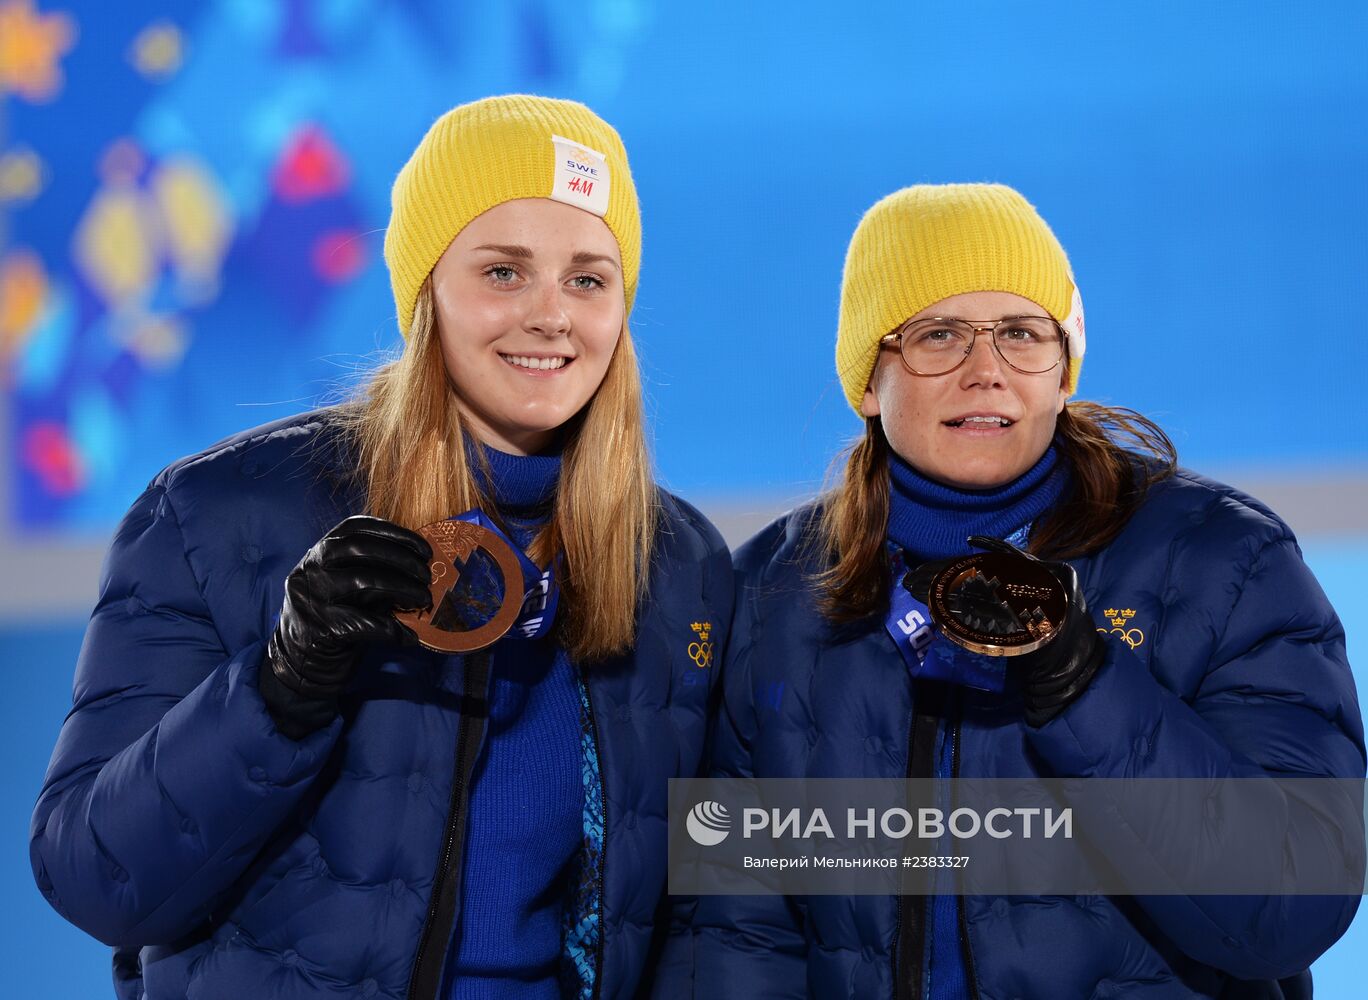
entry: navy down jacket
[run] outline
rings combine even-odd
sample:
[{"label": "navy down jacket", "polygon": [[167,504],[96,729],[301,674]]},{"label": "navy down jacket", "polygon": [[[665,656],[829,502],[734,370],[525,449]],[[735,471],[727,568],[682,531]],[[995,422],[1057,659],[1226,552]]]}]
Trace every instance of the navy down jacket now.
[{"label": "navy down jacket", "polygon": [[[1037,731],[1024,725],[1019,696],[964,691],[959,717],[938,725],[957,727],[961,777],[1101,776],[1142,777],[1294,775],[1362,778],[1365,766],[1362,723],[1339,620],[1306,566],[1289,528],[1261,503],[1222,484],[1182,472],[1155,486],[1116,540],[1091,557],[1074,560],[1091,614],[1109,634],[1107,659],[1081,698]],[[964,897],[960,933],[971,995],[988,1000],[1015,998],[1303,997],[1311,991],[1307,966],[1347,928],[1359,897],[1262,896]],[[817,569],[801,543],[816,510],[810,505],[776,521],[736,553],[738,610],[723,675],[724,706],[716,722],[711,757],[714,776],[797,778],[901,778],[908,773],[917,708],[907,670],[880,621],[852,636],[834,637],[815,609],[809,575]],[[670,946],[681,984],[691,961],[698,998],[920,998],[919,939],[921,922],[900,909],[919,896],[702,896],[693,915],[691,957],[686,938]]]},{"label": "navy down jacket", "polygon": [[[161,472],[121,522],[110,550],[76,673],[73,708],[63,726],[33,818],[30,855],[38,884],[51,905],[76,925],[114,948],[115,991],[122,1000],[176,998],[409,997],[420,942],[440,905],[433,898],[434,874],[459,862],[462,839],[449,828],[457,743],[479,729],[479,694],[462,690],[461,659],[423,651],[373,651],[332,725],[298,742],[277,733],[257,691],[257,674],[289,571],[323,533],[360,507],[356,493],[337,484],[347,461],[323,410],[242,433]],[[600,775],[605,833],[598,864],[598,946],[590,971],[593,996],[633,996],[666,925],[657,917],[665,881],[667,779],[694,775],[701,763],[711,674],[687,652],[705,627],[723,644],[733,607],[730,557],[717,531],[694,508],[662,492],[662,517],[634,652],[581,671]],[[449,941],[430,943],[439,969]]]}]

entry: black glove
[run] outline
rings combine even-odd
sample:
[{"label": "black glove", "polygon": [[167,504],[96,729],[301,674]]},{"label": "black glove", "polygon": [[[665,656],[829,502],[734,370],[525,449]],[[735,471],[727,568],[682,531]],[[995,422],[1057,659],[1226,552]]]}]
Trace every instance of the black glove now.
[{"label": "black glove", "polygon": [[344,519],[307,552],[285,581],[285,601],[262,664],[260,690],[280,732],[297,739],[327,724],[337,712],[337,700],[351,679],[364,643],[379,641],[408,647],[418,643],[415,634],[391,615],[394,610],[430,607],[430,544],[417,533],[382,519],[360,515]]},{"label": "black glove", "polygon": [[[1017,555],[1041,564],[1059,580],[1067,595],[1068,611],[1057,635],[1041,649],[1013,658],[1013,666],[1023,678],[1025,720],[1031,727],[1040,727],[1060,713],[1083,693],[1105,657],[1105,645],[1087,611],[1086,603],[1076,573],[1068,563],[1044,561],[1003,540],[976,535],[968,539],[969,544],[979,548]],[[941,569],[962,557],[923,563],[906,573],[902,584],[914,597],[926,604],[931,581]]]}]

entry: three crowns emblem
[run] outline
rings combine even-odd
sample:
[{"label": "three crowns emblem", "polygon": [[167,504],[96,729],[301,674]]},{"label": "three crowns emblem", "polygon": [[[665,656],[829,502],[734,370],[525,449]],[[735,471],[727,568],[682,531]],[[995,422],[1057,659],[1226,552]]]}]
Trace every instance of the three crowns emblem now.
[{"label": "three crowns emblem", "polygon": [[1108,608],[1103,611],[1104,616],[1111,621],[1112,629],[1099,628],[1098,632],[1117,634],[1133,650],[1145,641],[1145,633],[1137,627],[1127,627],[1129,620],[1133,618],[1137,612],[1133,609],[1126,609]]}]

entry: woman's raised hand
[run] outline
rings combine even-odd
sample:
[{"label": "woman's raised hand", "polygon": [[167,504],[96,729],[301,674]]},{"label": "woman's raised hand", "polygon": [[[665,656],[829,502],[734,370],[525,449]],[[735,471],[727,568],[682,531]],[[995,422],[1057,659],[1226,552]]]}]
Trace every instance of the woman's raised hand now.
[{"label": "woman's raised hand", "polygon": [[418,641],[412,631],[393,618],[393,611],[430,607],[430,545],[416,532],[377,517],[357,515],[341,521],[307,552],[286,579],[284,603],[262,665],[262,694],[281,731],[296,738],[323,726],[335,715],[337,699],[350,681],[363,645],[375,641],[410,647]]},{"label": "woman's raised hand", "polygon": [[[975,535],[968,538],[969,544],[977,548],[1018,556],[1043,565],[1059,581],[1067,596],[1068,611],[1057,635],[1040,649],[1014,658],[1011,668],[1022,676],[1026,723],[1034,727],[1043,726],[1082,694],[1105,656],[1105,645],[1088,613],[1085,599],[1075,571],[1068,563],[1042,560],[1006,541],[988,536]],[[917,599],[927,604],[931,582],[940,571],[963,557],[929,561],[908,570],[901,584]]]},{"label": "woman's raised hand", "polygon": [[1057,635],[1042,648],[1016,658],[1024,679],[1025,720],[1029,726],[1038,727],[1051,720],[1082,694],[1105,656],[1105,646],[1088,611],[1076,571],[1066,562],[1042,560],[1010,543],[996,538],[974,535],[967,540],[975,547],[1018,556],[1038,563],[1050,571],[1061,584],[1067,596],[1068,611]]}]

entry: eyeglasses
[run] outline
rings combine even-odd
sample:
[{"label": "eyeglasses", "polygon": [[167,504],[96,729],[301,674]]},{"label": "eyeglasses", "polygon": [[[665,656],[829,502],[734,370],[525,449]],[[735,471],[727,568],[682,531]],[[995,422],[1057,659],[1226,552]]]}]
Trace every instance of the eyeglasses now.
[{"label": "eyeglasses", "polygon": [[898,345],[904,364],[911,373],[920,376],[937,376],[949,373],[964,364],[970,355],[978,332],[988,332],[999,356],[1012,368],[1025,374],[1040,374],[1050,371],[1060,364],[1064,356],[1063,331],[1055,320],[1048,316],[1004,317],[994,322],[977,322],[959,319],[926,318],[909,321],[898,330],[881,338],[880,345]]}]

